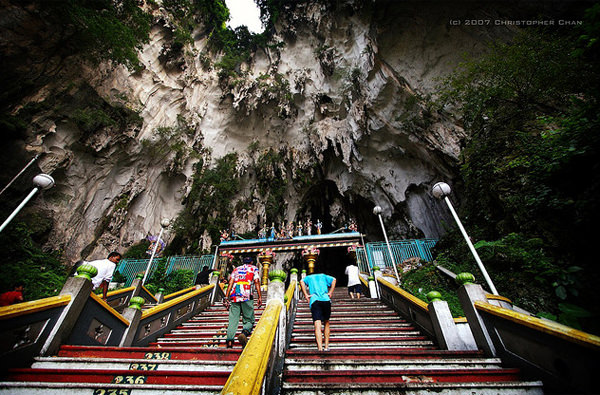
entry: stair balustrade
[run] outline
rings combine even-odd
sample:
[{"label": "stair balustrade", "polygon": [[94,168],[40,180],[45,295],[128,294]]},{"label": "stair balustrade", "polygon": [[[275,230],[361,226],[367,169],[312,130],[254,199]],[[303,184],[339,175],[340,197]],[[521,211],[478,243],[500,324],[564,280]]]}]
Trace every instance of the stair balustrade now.
[{"label": "stair balustrade", "polygon": [[504,362],[520,368],[526,375],[542,380],[547,391],[562,393],[584,392],[589,393],[596,392],[598,387],[596,382],[597,362],[600,357],[600,337],[574,329],[558,323],[513,310],[507,302],[499,301],[497,296],[487,294],[479,284],[465,283],[459,289],[459,298],[478,345],[486,354],[500,357]]},{"label": "stair balustrade", "polygon": [[131,287],[109,292],[106,301],[93,293],[90,278],[95,273],[87,273],[85,268],[74,277],[68,278],[63,288],[58,296],[43,299],[0,308],[0,334],[4,340],[0,345],[1,368],[28,366],[36,355],[55,355],[60,345],[127,346],[142,346],[147,344],[209,306],[212,300],[219,300],[223,295],[220,287],[213,284],[200,289],[193,287],[165,296],[166,302],[138,314],[135,309],[126,306],[133,298],[141,296],[145,302],[157,303],[156,299],[141,283],[140,279],[134,280]]},{"label": "stair balustrade", "polygon": [[[296,319],[298,304],[298,272],[292,269],[290,286],[285,291],[282,278],[271,278],[266,306],[245,349],[230,374],[222,367],[217,372],[174,376],[175,384],[189,380],[198,386],[204,376],[214,381],[210,391],[222,390],[223,394],[277,393],[280,387],[293,394],[299,383],[312,375],[291,371],[292,364],[286,368],[291,382],[281,385],[286,349],[291,363],[301,357],[314,362],[303,362],[301,369],[317,370],[315,376],[322,383],[312,385],[314,389],[328,386],[338,388],[348,369],[358,369],[355,374],[356,392],[371,386],[368,382],[382,382],[390,390],[396,381],[403,389],[416,376],[440,382],[430,388],[444,388],[443,380],[456,380],[468,385],[470,375],[483,375],[484,380],[513,381],[520,380],[520,372],[530,379],[542,379],[547,390],[562,392],[591,392],[595,390],[594,368],[600,354],[600,338],[553,322],[526,314],[501,296],[487,294],[479,284],[464,283],[457,292],[467,318],[452,318],[445,302],[435,298],[428,304],[386,280],[379,271],[375,271],[374,297],[346,303],[353,303],[374,309],[370,303],[384,303],[410,321],[424,335],[412,334],[414,344],[393,350],[381,343],[387,341],[398,342],[387,328],[359,330],[356,334],[349,333],[332,334],[333,347],[327,362],[314,350],[302,351],[311,340],[307,320],[307,307],[303,305],[299,324]],[[136,279],[129,288],[109,292],[107,302],[92,293],[89,275],[69,278],[59,296],[0,308],[0,350],[3,366],[24,366],[34,359],[44,360],[43,355],[56,355],[59,346],[68,355],[70,348],[88,344],[86,353],[103,351],[128,356],[156,346],[179,359],[196,359],[210,351],[201,347],[190,350],[167,340],[181,335],[165,335],[224,297],[215,275],[211,279],[211,284],[203,288],[192,287],[161,297],[165,301],[142,312],[143,301],[158,302]],[[520,369],[496,370],[472,366],[459,368],[452,373],[440,370],[448,362],[434,361],[439,367],[424,362],[422,369],[411,366],[429,354],[439,356],[484,356]],[[236,351],[223,349],[222,339],[215,337],[209,345],[232,368]],[[371,380],[351,359],[368,359],[376,372]],[[530,381],[520,388],[537,393],[540,387],[539,381]],[[150,372],[146,378],[168,385],[168,379]],[[370,322],[392,322],[375,312]],[[336,331],[346,331],[351,322],[333,325]],[[340,373],[327,372],[341,358]],[[25,370],[13,369],[15,376],[36,374]],[[411,363],[403,365],[404,358],[413,358]],[[368,286],[365,273],[362,279],[364,287]],[[396,330],[406,336],[408,329]],[[273,271],[275,276],[285,276],[279,271]],[[406,374],[391,373],[400,369]],[[341,310],[353,309],[349,305]],[[385,356],[385,361],[375,362]]]},{"label": "stair balustrade", "polygon": [[282,291],[283,283],[279,281],[271,281],[269,285],[267,305],[249,340],[220,394],[234,395],[249,395],[263,393],[275,393],[280,384],[279,379],[287,346],[287,341],[290,335],[287,330],[293,321],[298,297],[297,286],[297,270],[291,274],[290,284],[284,296]]}]

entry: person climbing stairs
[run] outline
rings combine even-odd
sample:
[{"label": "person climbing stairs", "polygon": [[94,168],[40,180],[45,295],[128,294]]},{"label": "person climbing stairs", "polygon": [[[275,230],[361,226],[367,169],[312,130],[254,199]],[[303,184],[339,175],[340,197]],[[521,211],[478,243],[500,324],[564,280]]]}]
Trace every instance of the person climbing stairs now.
[{"label": "person climbing stairs", "polygon": [[[37,357],[30,368],[22,368],[10,369],[0,383],[0,394],[29,394],[33,393],[54,394],[152,394],[175,393],[215,394],[220,392],[242,351],[241,346],[237,343],[230,349],[225,348],[225,334],[228,322],[228,311],[220,301],[145,347],[114,347],[61,345],[57,356]],[[256,322],[260,317],[264,307],[255,306]],[[243,329],[239,324],[238,333]]]},{"label": "person climbing stairs", "polygon": [[393,394],[400,393],[423,394],[437,392],[458,394],[463,393],[542,393],[542,383],[537,381],[531,382],[521,380],[518,369],[502,367],[500,359],[484,357],[480,351],[456,351],[440,350],[435,343],[414,326],[377,299],[350,299],[345,288],[336,288],[333,295],[330,325],[331,334],[328,351],[317,351],[311,314],[306,300],[299,302],[291,340],[285,358],[283,376],[282,394],[361,394],[366,392],[372,394]]}]

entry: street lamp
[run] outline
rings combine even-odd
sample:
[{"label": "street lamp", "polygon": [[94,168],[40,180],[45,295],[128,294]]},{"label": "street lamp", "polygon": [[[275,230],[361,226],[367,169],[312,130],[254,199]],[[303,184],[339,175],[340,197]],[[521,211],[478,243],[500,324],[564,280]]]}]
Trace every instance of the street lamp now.
[{"label": "street lamp", "polygon": [[165,218],[164,217],[161,221],[161,229],[159,233],[159,235],[156,241],[150,258],[147,266],[145,272],[144,276],[142,280],[142,284],[144,284],[148,275],[152,262],[154,258],[164,230],[165,229],[170,225],[170,220]]},{"label": "street lamp", "polygon": [[487,284],[490,288],[492,293],[495,295],[499,295],[480,258],[460,220],[448,196],[452,192],[450,187],[447,183],[439,182],[433,186],[432,191],[433,196],[438,199],[444,199],[455,220],[477,263],[485,279]]},{"label": "street lamp", "polygon": [[386,243],[387,247],[392,263],[396,277],[398,282],[398,287],[400,284],[400,280],[395,261],[391,249],[385,229],[383,221],[381,216],[382,210],[383,209],[379,206],[375,206],[373,209],[373,213],[378,216],[381,226]]},{"label": "street lamp", "polygon": [[50,175],[44,174],[37,174],[33,179],[33,183],[35,187],[32,190],[28,195],[21,203],[13,212],[4,222],[0,227],[0,233],[18,213],[33,196],[37,193],[39,189],[45,190],[51,188],[55,183],[54,179]]}]

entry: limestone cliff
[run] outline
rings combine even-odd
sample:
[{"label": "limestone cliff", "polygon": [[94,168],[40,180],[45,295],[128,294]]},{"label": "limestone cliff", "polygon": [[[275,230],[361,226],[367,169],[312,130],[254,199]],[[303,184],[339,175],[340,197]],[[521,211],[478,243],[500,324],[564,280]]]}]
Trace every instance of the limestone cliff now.
[{"label": "limestone cliff", "polygon": [[[326,230],[337,230],[354,217],[367,238],[382,239],[378,223],[370,210],[380,204],[392,238],[438,237],[443,232],[440,221],[449,219],[444,207],[435,202],[428,191],[437,180],[453,181],[465,133],[451,112],[432,111],[426,98],[435,94],[436,79],[451,71],[463,54],[484,51],[486,41],[511,34],[508,26],[452,26],[448,21],[466,16],[487,20],[497,14],[467,3],[372,1],[311,2],[291,5],[279,18],[268,48],[258,49],[234,76],[223,77],[215,65],[221,55],[210,52],[200,26],[192,44],[179,50],[172,48],[172,29],[167,12],[159,6],[153,8],[154,23],[149,40],[139,55],[144,68],[136,72],[107,63],[92,67],[82,60],[68,57],[65,65],[39,89],[14,106],[14,113],[34,103],[40,104],[32,116],[24,146],[23,161],[40,152],[39,169],[52,174],[58,184],[34,202],[52,213],[54,224],[48,243],[62,248],[67,260],[103,255],[109,250],[122,250],[160,228],[160,218],[176,218],[187,202],[199,160],[206,169],[228,153],[237,153],[236,175],[241,188],[231,199],[230,225],[238,234],[257,230],[266,221],[321,219]],[[259,171],[282,175],[287,181],[278,196],[285,204],[268,218],[266,192],[257,187]],[[282,160],[258,171],[260,160],[269,150]],[[90,108],[100,109],[111,118],[104,122],[90,121]],[[215,241],[204,231],[199,248],[208,249]],[[61,97],[61,110],[47,105],[52,95]],[[15,36],[28,33],[12,28]],[[81,103],[95,103],[93,108]]]}]

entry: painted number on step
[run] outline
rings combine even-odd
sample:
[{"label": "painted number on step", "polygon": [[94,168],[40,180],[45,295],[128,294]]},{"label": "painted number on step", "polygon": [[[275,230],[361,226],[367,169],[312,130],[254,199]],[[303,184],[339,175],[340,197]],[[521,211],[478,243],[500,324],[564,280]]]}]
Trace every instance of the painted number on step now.
[{"label": "painted number on step", "polygon": [[152,371],[157,370],[158,366],[158,364],[154,363],[131,363],[129,367],[129,370],[139,370]]},{"label": "painted number on step", "polygon": [[142,384],[146,383],[147,376],[142,376],[128,375],[126,376],[115,376],[112,381],[112,383],[119,384],[125,383],[126,384]]},{"label": "painted number on step", "polygon": [[145,353],[145,359],[150,359],[167,360],[171,359],[171,353],[167,352],[147,352],[149,353]]},{"label": "painted number on step", "polygon": [[95,389],[93,393],[93,395],[130,395],[131,393],[131,389]]}]

